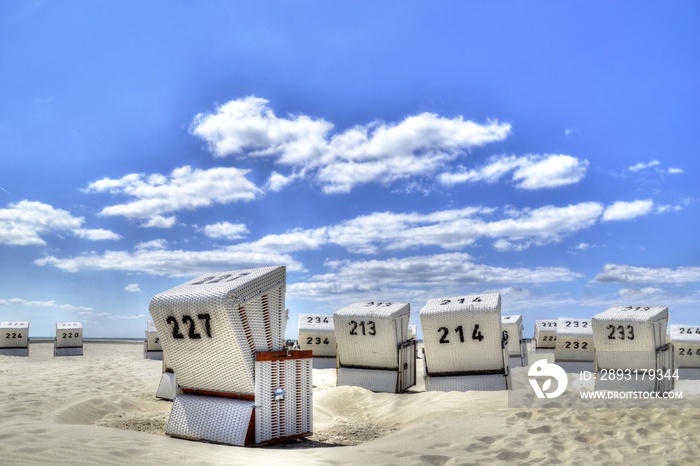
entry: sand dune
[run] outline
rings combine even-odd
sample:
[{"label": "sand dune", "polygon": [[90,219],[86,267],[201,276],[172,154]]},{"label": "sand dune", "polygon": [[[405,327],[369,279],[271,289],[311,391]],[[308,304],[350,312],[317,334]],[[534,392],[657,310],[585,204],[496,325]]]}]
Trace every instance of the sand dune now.
[{"label": "sand dune", "polygon": [[[355,387],[334,387],[334,369],[314,369],[314,435],[306,440],[274,447],[244,448],[175,439],[163,435],[172,403],[154,397],[160,377],[161,362],[142,359],[141,343],[85,343],[85,356],[54,358],[50,343],[32,343],[29,358],[0,356],[0,461],[4,464],[184,464],[207,465],[232,464],[267,465],[272,464],[383,465],[548,464],[697,464],[700,457],[700,409],[684,406],[656,407],[652,404],[625,409],[537,408],[512,408],[506,392],[424,392],[420,385],[401,395],[374,393]],[[525,369],[514,369],[513,378],[515,385],[527,383]],[[680,383],[697,397],[697,381]]]}]

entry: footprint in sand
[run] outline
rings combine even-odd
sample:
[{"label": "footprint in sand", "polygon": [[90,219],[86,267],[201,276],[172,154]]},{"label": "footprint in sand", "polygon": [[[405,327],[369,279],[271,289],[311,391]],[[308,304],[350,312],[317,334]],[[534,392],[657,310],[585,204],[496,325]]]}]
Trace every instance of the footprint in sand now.
[{"label": "footprint in sand", "polygon": [[536,428],[528,429],[528,432],[533,434],[544,433],[549,433],[553,432],[551,426],[547,425],[543,426],[541,426]]}]

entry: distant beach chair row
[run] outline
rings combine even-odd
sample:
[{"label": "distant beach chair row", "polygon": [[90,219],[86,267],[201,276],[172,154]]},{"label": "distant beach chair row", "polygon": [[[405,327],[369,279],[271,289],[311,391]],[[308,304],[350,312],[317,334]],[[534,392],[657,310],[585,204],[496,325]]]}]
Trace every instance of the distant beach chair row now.
[{"label": "distant beach chair row", "polygon": [[[337,369],[337,384],[364,387],[374,391],[400,393],[415,384],[417,358],[416,329],[409,326],[410,304],[405,302],[370,301],[353,303],[329,315],[301,313],[298,321],[299,340],[292,348],[284,338],[287,319],[285,304],[286,270],[281,266],[204,275],[153,297],[150,307],[153,324],[147,326],[143,357],[163,359],[163,383],[174,402],[166,430],[167,435],[238,445],[262,444],[310,435],[312,427],[312,360],[321,361]],[[426,390],[511,390],[511,365],[527,366],[528,354],[521,315],[501,316],[501,295],[490,293],[430,299],[419,313],[422,330]],[[530,355],[550,351],[558,362],[592,364],[594,372],[640,369],[661,370],[673,367],[673,353],[667,339],[667,307],[613,307],[589,319],[561,319],[537,322]],[[679,341],[678,350],[700,360],[700,344]],[[700,337],[700,328],[685,328],[677,333]],[[658,380],[646,389],[665,390],[669,387]],[[597,382],[596,388],[611,389],[614,385]]]},{"label": "distant beach chair row", "polygon": [[[534,354],[554,353],[554,362],[569,372],[590,371],[596,373],[595,390],[642,390],[667,391],[673,388],[675,379],[673,375],[679,366],[674,357],[674,351],[686,352],[696,347],[688,343],[684,350],[667,334],[668,308],[648,306],[615,306],[588,319],[564,318],[535,321],[535,335],[532,341]],[[689,356],[683,364],[697,364],[700,360],[700,351],[696,360]],[[700,332],[697,333],[695,342],[700,346]]]},{"label": "distant beach chair row", "polygon": [[[29,327],[30,323],[27,321],[4,321],[0,323],[0,355],[17,356],[29,356]],[[54,339],[54,356],[83,356],[83,328],[81,322],[58,322],[56,325],[56,335]]]},{"label": "distant beach chair row", "polygon": [[[326,361],[334,361],[337,368],[337,385],[359,386],[377,392],[401,393],[416,384],[416,328],[409,325],[410,303],[373,301],[353,303],[331,315],[317,314],[299,314],[299,347],[313,351],[315,367],[331,367]],[[420,312],[424,347],[422,357],[425,370],[426,390],[498,390],[510,388],[508,333],[502,333],[500,294],[485,294],[430,299]],[[508,327],[513,336],[514,356],[527,358],[522,349],[522,320],[513,319],[513,325]]]}]

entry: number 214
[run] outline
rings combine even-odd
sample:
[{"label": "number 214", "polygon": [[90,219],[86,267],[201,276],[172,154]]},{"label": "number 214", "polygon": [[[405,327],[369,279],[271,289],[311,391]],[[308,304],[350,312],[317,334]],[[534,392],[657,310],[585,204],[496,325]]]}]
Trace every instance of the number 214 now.
[{"label": "number 214", "polygon": [[[449,331],[448,327],[442,327],[438,328],[438,333],[442,333],[439,343],[442,344],[450,343],[450,340],[448,339]],[[481,341],[485,338],[479,328],[479,324],[475,324],[472,333],[471,339]],[[454,329],[458,336],[461,343],[465,342],[464,335],[463,326],[460,325]]]}]

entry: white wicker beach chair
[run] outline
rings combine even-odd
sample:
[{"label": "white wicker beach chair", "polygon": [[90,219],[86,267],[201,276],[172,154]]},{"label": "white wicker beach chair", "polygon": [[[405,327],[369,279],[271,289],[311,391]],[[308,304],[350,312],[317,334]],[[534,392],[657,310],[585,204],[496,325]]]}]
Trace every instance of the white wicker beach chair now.
[{"label": "white wicker beach chair", "polygon": [[674,360],[674,366],[678,371],[679,379],[692,379],[696,380],[700,378],[700,326],[682,325],[670,325],[670,331],[669,336],[673,348]]},{"label": "white wicker beach chair", "polygon": [[333,322],[333,315],[321,314],[300,314],[298,324],[298,344],[300,349],[312,351],[315,360],[318,358],[330,358],[335,359],[336,355],[336,340]]},{"label": "white wicker beach chair", "polygon": [[554,356],[555,362],[567,372],[594,371],[595,349],[591,319],[569,318],[559,318],[557,322],[557,335]]},{"label": "white wicker beach chair", "polygon": [[337,361],[338,367],[337,386],[347,385],[358,386],[377,392],[400,393],[414,385],[416,380],[416,342],[408,337],[408,323],[410,315],[410,305],[406,303],[376,302],[357,302],[335,312],[333,317],[337,346]]},{"label": "white wicker beach chair", "polygon": [[423,334],[426,391],[506,390],[512,388],[509,371],[507,350],[501,326],[501,303],[500,294],[484,294],[434,299],[429,300],[420,312],[420,318]]},{"label": "white wicker beach chair", "polygon": [[177,384],[184,393],[175,397],[166,433],[171,436],[237,445],[263,444],[311,435],[312,419],[311,351],[285,351],[284,331],[287,318],[285,307],[286,271],[282,266],[203,275],[156,296],[151,300],[150,311],[159,333],[163,349],[177,377]]},{"label": "white wicker beach chair", "polygon": [[[662,307],[621,306],[610,308],[592,318],[593,336],[596,354],[596,375],[595,390],[614,390],[666,391],[673,388],[674,379],[666,376],[673,373],[673,353],[667,341],[668,308]],[[612,371],[618,371],[623,377],[612,376]]]},{"label": "white wicker beach chair", "polygon": [[83,356],[83,328],[81,322],[58,322],[56,325],[56,336],[54,340],[54,356]]},{"label": "white wicker beach chair", "polygon": [[506,339],[509,358],[509,363],[510,367],[523,367],[528,366],[527,343],[523,336],[523,320],[521,315],[508,315],[501,317],[501,324],[503,335]]},{"label": "white wicker beach chair", "polygon": [[29,321],[4,321],[0,323],[0,355],[17,356],[23,356],[25,357],[29,355],[29,340],[28,336],[29,330]]},{"label": "white wicker beach chair", "polygon": [[533,349],[537,351],[542,350],[545,352],[550,352],[556,348],[557,330],[558,319],[542,319],[542,320],[535,320],[534,341]]},{"label": "white wicker beach chair", "polygon": [[154,360],[162,360],[163,358],[162,345],[159,338],[158,331],[153,321],[148,321],[145,332],[144,349],[144,358]]}]

